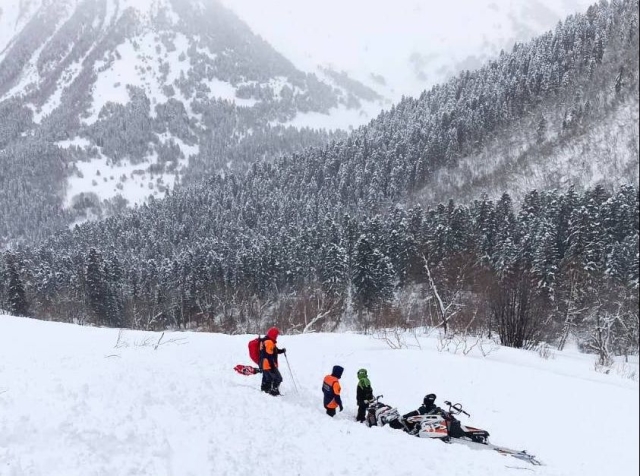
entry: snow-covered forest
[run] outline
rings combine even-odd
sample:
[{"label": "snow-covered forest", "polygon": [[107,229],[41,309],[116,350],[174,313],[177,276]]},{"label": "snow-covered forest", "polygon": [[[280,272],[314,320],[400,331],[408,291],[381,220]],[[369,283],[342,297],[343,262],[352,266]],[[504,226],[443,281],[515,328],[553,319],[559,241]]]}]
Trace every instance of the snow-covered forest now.
[{"label": "snow-covered forest", "polygon": [[[598,352],[605,365],[613,355],[634,355],[638,349],[638,190],[625,186],[612,196],[601,187],[579,194],[570,189],[566,194],[530,192],[518,210],[506,193],[496,203],[484,197],[467,206],[450,202],[434,209],[410,208],[359,220],[347,214],[327,212],[289,224],[278,213],[258,215],[256,208],[212,210],[218,193],[175,196],[135,214],[89,226],[53,238],[41,246],[4,254],[2,298],[11,313],[64,321],[143,329],[200,329],[232,333],[258,332],[266,322],[274,322],[289,331],[394,328],[437,326],[450,333],[497,337],[502,345],[531,348],[544,341],[562,347],[571,333],[586,350]],[[199,202],[185,214],[184,205]]]},{"label": "snow-covered forest", "polygon": [[[505,346],[532,347],[544,341],[562,348],[569,334],[577,336],[581,347],[597,353],[603,366],[614,356],[638,352],[638,124],[625,124],[626,141],[610,148],[608,157],[596,152],[586,160],[593,175],[582,180],[555,181],[544,161],[552,165],[561,159],[553,153],[596,130],[614,112],[638,106],[638,2],[630,0],[596,4],[585,13],[571,16],[550,33],[520,45],[477,71],[468,71],[414,99],[407,98],[349,136],[322,146],[251,165],[247,173],[216,175],[199,184],[178,189],[164,200],[155,200],[131,212],[62,232],[34,246],[16,247],[4,253],[0,270],[0,305],[12,313],[56,320],[143,329],[198,329],[229,332],[256,332],[271,321],[290,332],[314,330],[400,328],[425,325],[440,326],[445,333],[493,337]],[[526,190],[498,186],[490,152],[497,158],[512,156],[511,171],[520,164],[526,177],[529,158],[541,158],[536,186]],[[484,192],[458,202],[453,188],[439,188],[433,177],[474,158],[470,170],[491,169],[491,174],[458,178],[458,188]],[[585,163],[586,141],[575,151]],[[513,144],[503,139],[520,133],[523,140]],[[426,198],[435,187],[438,196]],[[494,147],[501,142],[506,153]]]}]

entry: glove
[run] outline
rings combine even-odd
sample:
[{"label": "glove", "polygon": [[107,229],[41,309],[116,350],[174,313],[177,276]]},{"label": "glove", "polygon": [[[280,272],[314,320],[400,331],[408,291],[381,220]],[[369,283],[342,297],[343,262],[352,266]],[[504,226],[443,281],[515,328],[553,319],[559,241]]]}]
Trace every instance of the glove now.
[{"label": "glove", "polygon": [[343,405],[339,405],[339,411],[342,412],[343,410]]},{"label": "glove", "polygon": [[285,354],[286,352],[286,348],[282,348],[281,350],[280,348],[280,353]]}]

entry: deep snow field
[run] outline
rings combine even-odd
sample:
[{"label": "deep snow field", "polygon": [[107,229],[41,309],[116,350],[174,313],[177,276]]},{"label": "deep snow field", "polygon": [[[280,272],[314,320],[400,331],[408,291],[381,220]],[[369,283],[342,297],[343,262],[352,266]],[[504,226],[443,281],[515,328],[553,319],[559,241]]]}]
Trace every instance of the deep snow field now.
[{"label": "deep snow field", "polygon": [[[411,348],[396,350],[377,337],[352,334],[310,334],[280,337],[298,387],[297,393],[284,359],[281,363],[284,396],[278,399],[259,392],[260,376],[242,376],[231,370],[236,363],[250,364],[246,343],[253,337],[198,333],[165,333],[156,349],[160,333],[123,331],[117,344],[120,331],[0,316],[0,475],[86,476],[99,475],[241,475],[379,475],[494,476],[523,474],[593,476],[639,474],[639,385],[625,375],[638,370],[637,359],[623,370],[604,374],[594,371],[594,357],[570,349],[545,360],[536,353],[499,347],[488,355],[439,352],[435,337],[407,338]],[[440,406],[445,399],[462,403],[471,416],[461,421],[489,430],[492,443],[530,451],[546,464],[540,467],[491,452],[417,438],[386,428],[369,428],[355,422],[356,371],[366,366],[375,392],[403,413],[418,407],[425,393],[436,392]],[[322,409],[321,381],[335,363],[346,367],[342,381],[345,410],[331,420]]]}]

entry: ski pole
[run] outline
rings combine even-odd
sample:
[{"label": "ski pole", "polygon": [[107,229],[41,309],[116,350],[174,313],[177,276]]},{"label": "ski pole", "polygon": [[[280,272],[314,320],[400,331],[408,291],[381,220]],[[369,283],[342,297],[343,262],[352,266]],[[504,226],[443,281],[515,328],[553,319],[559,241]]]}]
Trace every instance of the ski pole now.
[{"label": "ski pole", "polygon": [[288,360],[287,354],[286,353],[284,354],[288,369],[297,394],[299,394],[299,391],[294,377]]}]

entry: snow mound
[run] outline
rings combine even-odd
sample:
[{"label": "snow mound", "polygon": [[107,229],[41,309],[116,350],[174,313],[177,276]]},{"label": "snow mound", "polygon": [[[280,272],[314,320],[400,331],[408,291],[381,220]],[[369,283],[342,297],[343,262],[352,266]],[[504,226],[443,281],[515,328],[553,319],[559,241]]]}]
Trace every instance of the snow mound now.
[{"label": "snow mound", "polygon": [[[356,371],[363,366],[368,369],[375,392],[405,413],[419,405],[425,392],[437,392],[439,403],[446,399],[463,402],[472,415],[470,422],[488,430],[494,443],[528,449],[547,464],[534,470],[537,475],[629,475],[638,474],[638,383],[618,376],[594,373],[592,358],[572,352],[558,353],[554,359],[544,360],[534,353],[502,348],[485,358],[437,352],[432,338],[420,338],[420,347],[392,351],[381,339],[351,334],[281,336],[300,392],[296,393],[286,365],[282,363],[284,396],[276,399],[259,392],[259,376],[241,376],[231,370],[236,363],[249,363],[246,343],[253,337],[197,333],[154,333],[92,328],[0,316],[0,474],[5,475],[221,475],[455,475],[494,476],[517,474],[527,464],[497,454],[415,438],[387,428],[368,428],[354,422]],[[335,363],[346,367],[342,381],[345,410],[332,420],[323,413],[320,387],[322,379]]]}]

